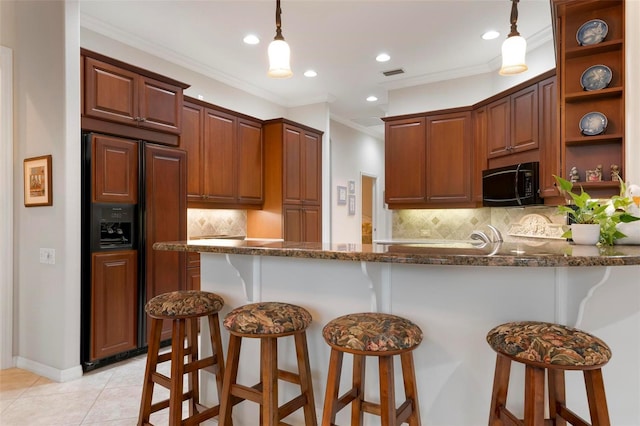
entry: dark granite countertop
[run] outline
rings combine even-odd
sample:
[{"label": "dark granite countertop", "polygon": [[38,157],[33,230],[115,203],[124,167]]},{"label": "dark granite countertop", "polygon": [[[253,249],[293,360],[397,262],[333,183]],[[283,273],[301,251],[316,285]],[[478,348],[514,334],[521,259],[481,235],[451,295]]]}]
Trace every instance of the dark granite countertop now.
[{"label": "dark granite countertop", "polygon": [[534,241],[511,242],[488,244],[481,246],[466,242],[438,242],[418,244],[335,244],[289,242],[262,240],[236,240],[212,239],[169,242],[159,242],[152,245],[155,250],[248,255],[271,256],[334,260],[413,264],[480,266],[553,267],[640,265],[640,246],[617,246],[605,247],[573,245],[563,241],[542,242]]}]

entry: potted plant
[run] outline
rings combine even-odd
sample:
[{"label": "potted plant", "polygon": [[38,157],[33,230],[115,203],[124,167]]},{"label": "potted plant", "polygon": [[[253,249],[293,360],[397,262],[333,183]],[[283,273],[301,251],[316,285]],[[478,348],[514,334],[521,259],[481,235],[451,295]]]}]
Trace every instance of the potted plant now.
[{"label": "potted plant", "polygon": [[576,244],[595,244],[599,242],[604,245],[612,245],[617,239],[626,237],[617,226],[621,223],[629,223],[640,219],[627,211],[629,207],[635,205],[633,199],[626,195],[626,186],[620,179],[620,195],[614,196],[607,200],[600,200],[594,199],[581,187],[580,195],[572,192],[573,183],[562,178],[554,175],[561,193],[568,195],[572,205],[559,205],[558,210],[562,213],[566,213],[574,222],[568,230],[562,236],[566,238],[572,238]]}]

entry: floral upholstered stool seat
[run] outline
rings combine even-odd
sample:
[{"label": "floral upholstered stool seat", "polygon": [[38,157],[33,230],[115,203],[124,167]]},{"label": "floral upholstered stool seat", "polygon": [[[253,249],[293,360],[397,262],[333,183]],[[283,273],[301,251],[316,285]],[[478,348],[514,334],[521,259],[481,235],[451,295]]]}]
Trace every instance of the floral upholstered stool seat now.
[{"label": "floral upholstered stool seat", "polygon": [[[413,350],[421,343],[423,335],[422,330],[410,320],[395,315],[380,313],[354,313],[339,317],[327,323],[323,329],[323,337],[331,349],[322,425],[327,426],[335,424],[337,413],[351,403],[351,425],[363,425],[364,412],[381,416],[380,425],[385,426],[393,426],[407,423],[412,426],[416,426],[421,424],[413,357]],[[379,373],[380,404],[365,401],[365,369],[367,356],[378,357]],[[353,378],[351,388],[340,396],[340,379],[344,353],[353,354]],[[396,354],[400,356],[404,386],[405,400],[400,406],[396,408],[393,358]]]},{"label": "floral upholstered stool seat", "polygon": [[[234,309],[225,316],[223,324],[230,334],[226,368],[220,406],[219,424],[227,426],[231,424],[232,409],[235,404],[247,400],[260,404],[260,422],[254,422],[263,426],[274,426],[282,424],[281,420],[303,407],[305,426],[316,426],[317,424],[306,334],[306,330],[312,320],[310,313],[302,307],[291,304],[278,302],[261,302],[245,305]],[[260,382],[253,386],[248,386],[237,383],[242,338],[260,338]],[[298,373],[278,369],[277,339],[293,335],[295,345]],[[278,379],[299,385],[301,391],[299,395],[281,406],[278,405]]]},{"label": "floral upholstered stool seat", "polygon": [[[148,338],[148,352],[142,394],[138,425],[150,425],[150,414],[169,407],[169,425],[198,424],[219,414],[219,406],[205,407],[200,404],[198,374],[201,369],[215,374],[219,398],[222,391],[222,380],[224,373],[224,363],[218,313],[224,305],[224,299],[216,294],[203,291],[176,291],[159,295],[151,299],[145,306],[145,310],[150,318],[150,334]],[[207,317],[212,355],[198,360],[198,319],[202,317]],[[168,337],[162,335],[164,319],[172,322],[171,352],[160,353],[161,340]],[[152,403],[153,392],[155,383],[169,389],[169,398],[162,401]],[[157,371],[158,364],[171,361],[170,377]],[[185,400],[189,400],[189,415],[183,420],[182,407]],[[188,374],[188,390],[184,390],[184,374]]]},{"label": "floral upholstered stool seat", "polygon": [[[489,425],[525,425],[562,424],[583,425],[606,426],[610,424],[601,368],[609,361],[611,354],[609,347],[599,338],[580,330],[553,323],[528,321],[506,323],[493,328],[487,335],[487,342],[497,353],[497,357],[489,421]],[[588,423],[566,407],[564,370],[578,370],[583,371],[590,414],[592,423]],[[525,364],[524,420],[519,420],[506,406],[511,363],[513,361]],[[545,381],[545,372],[547,372],[550,419],[545,423],[544,409]]]}]

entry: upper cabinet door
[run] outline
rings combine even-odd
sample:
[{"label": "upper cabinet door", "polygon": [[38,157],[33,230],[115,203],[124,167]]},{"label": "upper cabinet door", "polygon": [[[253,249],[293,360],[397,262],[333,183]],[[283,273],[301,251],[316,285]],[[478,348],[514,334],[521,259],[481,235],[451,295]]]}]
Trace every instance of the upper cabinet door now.
[{"label": "upper cabinet door", "polygon": [[129,124],[137,125],[138,111],[138,93],[137,89],[138,75],[131,71],[88,57],[85,60],[85,97],[84,101],[85,109],[85,115],[101,119]]},{"label": "upper cabinet door", "polygon": [[102,135],[91,135],[92,187],[92,202],[134,204],[138,203],[138,143],[132,140]]},{"label": "upper cabinet door", "polygon": [[304,190],[302,196],[302,200],[304,204],[310,204],[319,205],[321,200],[321,178],[322,174],[321,169],[321,150],[322,140],[320,135],[305,131],[302,138],[303,148],[301,151],[302,157],[301,163],[303,164],[303,185]]},{"label": "upper cabinet door", "polygon": [[239,118],[237,132],[237,195],[239,203],[256,204],[262,204],[264,188],[263,181],[263,156],[262,127],[260,123]]},{"label": "upper cabinet door", "polygon": [[510,109],[511,104],[509,97],[506,97],[493,102],[486,107],[487,121],[487,159],[510,154],[510,121],[511,120]]},{"label": "upper cabinet door", "polygon": [[285,125],[283,139],[283,193],[283,203],[290,204],[299,204],[302,202],[303,192],[302,171],[301,155],[303,134],[301,130],[297,128]]},{"label": "upper cabinet door", "polygon": [[519,152],[539,148],[538,93],[537,84],[521,90],[511,95],[511,152]]},{"label": "upper cabinet door", "polygon": [[203,129],[204,107],[186,102],[183,103],[182,132],[180,138],[180,147],[187,152],[187,196],[189,200],[193,199],[200,200],[203,193],[203,175],[202,171],[203,167]]},{"label": "upper cabinet door", "polygon": [[385,179],[386,185],[385,200],[388,204],[423,203],[426,196],[426,163],[425,122],[424,116],[419,118],[403,119],[385,122]]},{"label": "upper cabinet door", "polygon": [[140,76],[139,91],[139,118],[141,126],[147,128],[166,132],[180,134],[182,112],[182,89],[176,86],[155,80],[144,76]]},{"label": "upper cabinet door", "polygon": [[426,120],[427,136],[427,203],[462,203],[471,201],[472,139],[471,112],[461,112],[431,116],[427,116]]},{"label": "upper cabinet door", "polygon": [[207,108],[205,112],[204,135],[204,192],[205,198],[215,201],[232,203],[235,201],[234,180],[235,171],[234,162],[234,149],[236,137],[236,118],[229,114]]}]

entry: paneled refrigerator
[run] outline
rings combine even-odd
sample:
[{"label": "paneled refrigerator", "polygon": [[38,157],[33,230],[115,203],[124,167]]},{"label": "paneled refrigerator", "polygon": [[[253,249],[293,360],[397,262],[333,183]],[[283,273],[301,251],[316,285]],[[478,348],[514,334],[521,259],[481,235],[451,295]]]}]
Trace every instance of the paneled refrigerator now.
[{"label": "paneled refrigerator", "polygon": [[[82,223],[81,242],[82,246],[81,273],[81,362],[85,371],[144,352],[147,345],[148,326],[144,306],[149,299],[161,293],[186,288],[186,258],[184,253],[152,250],[153,242],[186,240],[186,153],[179,149],[121,137],[95,133],[84,133],[82,139]],[[166,324],[162,338],[170,339],[170,324]]]}]

